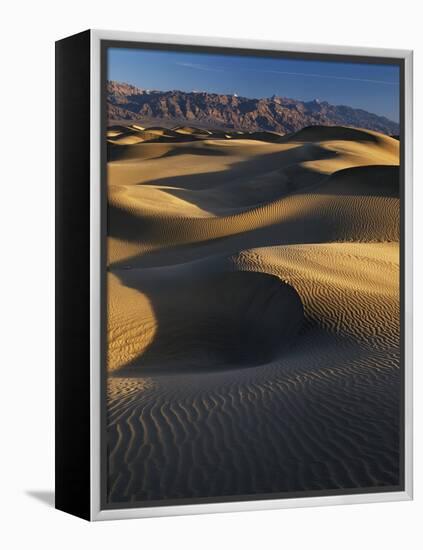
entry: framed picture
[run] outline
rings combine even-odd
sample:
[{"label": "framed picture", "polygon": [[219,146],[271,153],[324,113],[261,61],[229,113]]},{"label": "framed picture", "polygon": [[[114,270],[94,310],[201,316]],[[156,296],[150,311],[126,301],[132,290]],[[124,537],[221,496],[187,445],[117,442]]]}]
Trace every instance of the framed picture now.
[{"label": "framed picture", "polygon": [[56,42],[56,291],[56,508],[92,520],[412,499],[412,52],[407,51],[128,33],[90,30]]}]

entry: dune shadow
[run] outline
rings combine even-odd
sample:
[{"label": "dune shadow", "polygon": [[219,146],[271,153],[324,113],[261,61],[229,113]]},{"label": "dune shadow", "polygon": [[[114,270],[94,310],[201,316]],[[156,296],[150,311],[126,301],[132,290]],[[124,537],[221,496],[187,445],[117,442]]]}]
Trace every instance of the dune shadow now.
[{"label": "dune shadow", "polygon": [[140,185],[151,184],[163,187],[174,187],[184,190],[201,190],[225,185],[232,181],[245,177],[250,178],[264,173],[273,171],[312,160],[317,160],[330,159],[336,157],[338,153],[323,148],[316,145],[307,143],[287,150],[261,154],[249,159],[240,160],[232,163],[223,170],[197,173],[187,175],[169,176],[145,182]]},{"label": "dune shadow", "polygon": [[140,235],[149,235],[154,229],[156,222],[154,219],[145,217],[138,216],[131,211],[125,209],[113,204],[108,203],[107,216],[107,233],[109,237],[114,237],[123,240],[133,242],[139,242]]},{"label": "dune shadow", "polygon": [[[337,156],[335,152],[329,151],[307,144],[307,145],[281,152],[263,154],[257,158],[235,162],[225,170],[179,176],[165,177],[141,184],[162,187],[170,187],[165,191],[217,216],[222,213],[222,203],[228,208],[234,207],[236,210],[251,209],[284,196],[289,192],[294,192],[306,186],[316,185],[324,176],[320,173],[297,164],[312,159],[327,159]],[[157,220],[139,217],[132,211],[109,203],[107,224],[109,236],[132,242],[139,242],[140,235],[146,236],[153,231]],[[240,208],[239,203],[244,203]]]},{"label": "dune shadow", "polygon": [[279,168],[262,173],[237,176],[232,179],[226,184],[220,184],[215,187],[196,190],[192,190],[181,188],[168,188],[166,192],[217,216],[229,214],[235,214],[259,207],[284,197],[290,194],[294,194],[305,189],[309,189],[326,179],[326,175],[300,165],[291,165],[285,168]]},{"label": "dune shadow", "polygon": [[[216,254],[220,254],[224,251],[229,254],[236,252],[240,248],[255,248],[267,246],[329,242],[337,238],[339,227],[328,218],[319,220],[317,213],[309,212],[303,216],[300,225],[296,219],[281,220],[269,226],[255,227],[224,236],[209,237],[195,242],[178,243],[178,236],[182,235],[186,222],[185,218],[163,219],[163,220],[138,216],[130,211],[109,205],[109,235],[138,243],[140,234],[145,238],[156,235],[159,227],[161,236],[173,235],[176,244],[168,244],[164,241],[162,247],[133,257],[126,262],[114,262],[113,267],[122,266],[126,263],[138,267],[155,267],[185,262]],[[213,218],[216,222],[225,218],[230,222],[230,217],[246,213],[285,197],[305,193],[324,196],[377,197],[398,198],[400,189],[399,167],[394,165],[371,165],[353,167],[340,170],[329,175],[319,173],[305,167],[289,166],[285,171],[286,178],[277,193],[273,188],[263,190],[265,201],[255,202],[259,197],[246,193],[243,198],[244,206],[238,206],[231,209],[231,200],[234,206],[238,201],[236,194],[226,190],[225,201],[229,208],[223,209],[216,206],[215,210],[220,214]],[[200,207],[210,206],[210,192],[197,192],[188,194],[182,190],[172,190],[174,194],[188,200]]]},{"label": "dune shadow", "polygon": [[400,179],[399,166],[393,165],[370,165],[366,166],[359,166],[342,169],[334,173],[327,177],[322,188],[316,190],[316,193],[335,194],[339,196],[345,195],[354,196],[373,196],[399,198],[399,187]]},{"label": "dune shadow", "polygon": [[[190,136],[178,138],[171,137],[157,136],[136,143],[130,144],[119,143],[120,139],[119,138],[109,138],[107,141],[107,157],[108,161],[136,160],[141,157],[140,152],[145,145],[156,144],[170,145],[174,144],[201,141],[194,136]],[[122,136],[122,137],[135,136],[137,132],[133,131]],[[140,137],[141,141],[144,138]]]},{"label": "dune shadow", "polygon": [[[303,215],[300,224],[297,217],[283,218],[268,225],[248,228],[222,236],[207,236],[203,239],[199,239],[193,242],[178,242],[178,238],[184,228],[185,219],[156,220],[137,217],[132,213],[112,206],[109,210],[110,227],[110,235],[119,237],[124,240],[139,240],[139,236],[155,235],[159,224],[163,245],[159,248],[152,249],[122,260],[113,261],[110,265],[111,269],[136,268],[152,268],[186,263],[205,258],[224,255],[228,257],[242,250],[274,246],[330,242],[336,239],[339,227],[328,218],[322,219],[318,211],[309,211],[307,215]],[[245,213],[259,206],[264,206],[268,203],[250,206],[241,212]],[[318,182],[313,188],[313,193],[317,193],[320,185]],[[308,179],[307,169],[304,169],[304,177]],[[223,223],[221,218],[216,218],[216,223]],[[232,218],[226,217],[229,224]]]},{"label": "dune shadow", "polygon": [[[113,262],[110,266],[112,269],[133,268],[150,268],[182,264],[215,256],[219,256],[223,254],[228,257],[242,250],[274,246],[331,242],[337,235],[337,226],[326,220],[316,232],[320,219],[318,213],[311,213],[300,225],[295,218],[288,221],[284,220],[278,223],[216,238],[202,240],[192,243],[186,243],[164,246],[159,249],[144,252],[126,259]],[[136,235],[136,220],[133,220],[132,229]],[[172,229],[168,228],[167,232],[172,233]]]},{"label": "dune shadow", "polygon": [[162,159],[184,155],[205,156],[214,156],[218,157],[223,156],[229,156],[230,153],[223,147],[219,149],[214,148],[210,147],[193,147],[187,147],[170,149],[158,158]]},{"label": "dune shadow", "polygon": [[168,280],[143,280],[138,270],[115,272],[124,285],[137,290],[147,296],[152,307],[157,328],[152,341],[140,355],[117,371],[116,375],[132,375],[173,374],[185,372],[205,372],[252,367],[270,362],[290,347],[303,322],[304,316],[302,301],[295,289],[275,276],[257,272],[231,272],[191,275],[185,271],[184,276]]},{"label": "dune shadow", "polygon": [[333,141],[337,140],[342,141],[352,141],[378,143],[381,139],[376,135],[372,134],[367,131],[356,128],[344,126],[315,125],[305,127],[298,131],[284,136],[280,138],[279,142],[283,143],[292,141],[301,142],[306,142]]}]

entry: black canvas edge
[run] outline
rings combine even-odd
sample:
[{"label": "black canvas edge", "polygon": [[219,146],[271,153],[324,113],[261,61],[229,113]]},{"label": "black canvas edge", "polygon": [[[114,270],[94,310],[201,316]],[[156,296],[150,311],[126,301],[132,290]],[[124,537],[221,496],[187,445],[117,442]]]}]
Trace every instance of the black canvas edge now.
[{"label": "black canvas edge", "polygon": [[55,43],[55,227],[56,231],[55,260],[56,289],[55,294],[55,336],[56,340],[55,361],[55,508],[90,521],[90,364],[90,68],[91,31],[85,31]]}]

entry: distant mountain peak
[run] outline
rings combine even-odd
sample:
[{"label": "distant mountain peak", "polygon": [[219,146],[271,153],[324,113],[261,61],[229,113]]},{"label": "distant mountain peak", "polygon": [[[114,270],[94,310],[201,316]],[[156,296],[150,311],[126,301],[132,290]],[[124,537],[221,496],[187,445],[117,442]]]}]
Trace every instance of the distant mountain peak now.
[{"label": "distant mountain peak", "polygon": [[350,126],[368,129],[391,135],[399,135],[399,124],[384,117],[362,110],[343,105],[332,105],[317,98],[307,102],[274,95],[269,98],[249,98],[240,96],[236,93],[224,94],[194,91],[186,92],[178,90],[164,91],[142,89],[130,84],[113,81],[108,81],[107,87],[108,120],[131,120],[154,119],[179,122],[186,121],[202,126],[248,131],[272,131],[284,134],[297,131],[307,126],[320,125],[329,125]]}]

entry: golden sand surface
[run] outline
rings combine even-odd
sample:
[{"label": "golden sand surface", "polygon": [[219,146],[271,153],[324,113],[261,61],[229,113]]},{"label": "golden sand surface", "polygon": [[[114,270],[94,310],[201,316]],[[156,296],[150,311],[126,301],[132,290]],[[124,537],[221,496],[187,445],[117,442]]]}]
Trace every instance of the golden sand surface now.
[{"label": "golden sand surface", "polygon": [[368,130],[336,127],[310,127],[291,135],[226,133],[187,127],[171,129],[146,128],[141,124],[110,128],[108,132],[108,412],[108,501],[128,502],[341,489],[387,487],[399,484],[400,356],[399,313],[399,141]]}]

